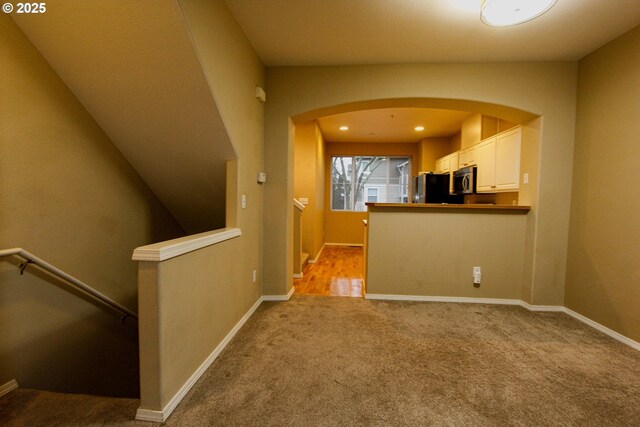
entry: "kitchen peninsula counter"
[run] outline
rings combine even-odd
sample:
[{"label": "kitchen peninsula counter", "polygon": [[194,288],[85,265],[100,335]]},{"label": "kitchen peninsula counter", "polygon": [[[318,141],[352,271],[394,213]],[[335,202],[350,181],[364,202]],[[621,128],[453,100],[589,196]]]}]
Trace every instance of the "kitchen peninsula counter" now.
[{"label": "kitchen peninsula counter", "polygon": [[[528,227],[534,227],[534,216],[530,206],[481,204],[417,204],[367,203],[368,211],[367,224],[364,228],[365,238],[365,278],[367,298],[429,299],[434,297],[471,298],[475,301],[479,298],[507,300],[520,300],[525,291],[530,266],[525,263],[525,253],[531,250],[531,241],[526,239]],[[481,283],[473,285],[473,267],[481,267]]]},{"label": "kitchen peninsula counter", "polygon": [[365,204],[371,209],[377,210],[384,209],[392,209],[397,211],[402,210],[412,210],[416,209],[440,211],[453,210],[462,210],[466,211],[479,210],[485,211],[489,210],[498,211],[503,211],[506,213],[526,213],[530,211],[530,206],[510,205],[484,204],[440,204],[418,203],[370,203]]}]

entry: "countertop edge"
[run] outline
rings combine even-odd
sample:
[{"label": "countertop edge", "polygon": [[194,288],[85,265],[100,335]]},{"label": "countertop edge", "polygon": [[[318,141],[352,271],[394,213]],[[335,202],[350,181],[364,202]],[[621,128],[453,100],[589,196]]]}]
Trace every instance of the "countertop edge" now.
[{"label": "countertop edge", "polygon": [[408,203],[373,203],[369,202],[365,204],[370,208],[388,208],[411,209],[425,209],[448,210],[454,209],[457,210],[494,210],[509,211],[530,212],[531,206],[514,205],[471,204],[442,204]]}]

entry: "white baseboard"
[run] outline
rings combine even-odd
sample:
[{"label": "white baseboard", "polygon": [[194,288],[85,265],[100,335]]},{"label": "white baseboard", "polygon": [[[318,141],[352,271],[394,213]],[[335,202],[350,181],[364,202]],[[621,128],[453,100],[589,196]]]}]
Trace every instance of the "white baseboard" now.
[{"label": "white baseboard", "polygon": [[319,251],[314,259],[310,259],[306,262],[309,264],[316,264],[321,255],[324,249],[326,244],[323,244],[323,245]]},{"label": "white baseboard", "polygon": [[296,279],[302,279],[303,277],[303,273],[293,273],[293,278]]},{"label": "white baseboard", "polygon": [[635,349],[636,350],[640,351],[640,343],[633,340],[594,321],[568,308],[563,307],[563,312],[572,317],[613,338]]},{"label": "white baseboard", "polygon": [[0,397],[1,397],[5,395],[18,388],[19,386],[16,380],[14,379],[13,379],[8,382],[0,386]]},{"label": "white baseboard", "polygon": [[163,411],[150,410],[146,409],[138,408],[136,412],[135,420],[146,421],[161,423],[165,421],[170,414]]},{"label": "white baseboard", "polygon": [[293,287],[292,287],[288,294],[284,295],[265,295],[261,298],[265,301],[289,301],[295,290]]},{"label": "white baseboard", "polygon": [[520,305],[530,311],[547,312],[561,312],[565,311],[563,306],[541,305],[532,305],[524,301],[519,301],[519,305]]},{"label": "white baseboard", "polygon": [[574,311],[563,306],[549,305],[532,305],[522,300],[510,299],[477,298],[459,297],[422,296],[414,295],[399,295],[373,294],[367,293],[364,299],[376,300],[411,301],[434,302],[469,303],[488,304],[518,305],[532,312],[562,312],[623,343],[639,351],[640,351],[640,343],[633,340],[598,323]]},{"label": "white baseboard", "polygon": [[365,245],[362,243],[331,243],[327,242],[326,244],[325,242],[325,246],[349,246],[362,247]]},{"label": "white baseboard", "polygon": [[405,295],[373,294],[367,293],[364,299],[377,300],[411,301],[428,302],[441,302],[464,303],[489,304],[512,305],[520,305],[521,300],[509,299],[475,298],[465,297],[455,297],[433,296]]},{"label": "white baseboard", "polygon": [[[484,304],[517,305],[531,311],[562,312],[627,345],[639,351],[640,347],[639,343],[563,306],[533,305],[521,300],[511,299],[483,298],[404,295],[376,294],[367,293],[364,299],[375,300],[433,302],[467,303]],[[288,301],[294,293],[294,287],[285,295],[265,295],[258,299],[255,303],[182,387],[165,407],[162,411],[138,408],[136,415],[137,420],[157,422],[164,422],[188,392],[209,367],[260,305],[264,301]],[[14,379],[0,387],[0,397],[17,388],[18,384]]]},{"label": "white baseboard", "polygon": [[145,421],[164,422],[177,406],[188,392],[233,338],[241,328],[252,315],[262,302],[264,298],[260,297],[256,302],[239,321],[194,373],[161,411],[138,408],[136,415],[136,419]]}]

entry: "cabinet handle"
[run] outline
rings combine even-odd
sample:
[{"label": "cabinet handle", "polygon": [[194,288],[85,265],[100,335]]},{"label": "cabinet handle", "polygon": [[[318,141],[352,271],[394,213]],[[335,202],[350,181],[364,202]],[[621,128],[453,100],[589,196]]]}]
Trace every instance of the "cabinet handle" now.
[{"label": "cabinet handle", "polygon": [[491,188],[496,188],[495,184],[494,186],[491,186]]}]

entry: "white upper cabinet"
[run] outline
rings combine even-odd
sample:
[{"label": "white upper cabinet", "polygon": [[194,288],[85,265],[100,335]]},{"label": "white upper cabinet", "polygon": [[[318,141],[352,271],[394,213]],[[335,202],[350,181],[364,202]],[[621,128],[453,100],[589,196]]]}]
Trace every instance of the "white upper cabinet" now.
[{"label": "white upper cabinet", "polygon": [[521,144],[521,128],[518,127],[487,139],[476,146],[477,174],[477,192],[515,191],[519,189],[520,156]]},{"label": "white upper cabinet", "polygon": [[473,145],[475,146],[470,147],[459,152],[459,168],[467,167],[469,166],[473,166],[477,164],[475,156],[476,149],[477,145]]},{"label": "white upper cabinet", "polygon": [[449,161],[449,172],[452,173],[457,170],[459,169],[459,152],[455,152],[447,156]]},{"label": "white upper cabinet", "polygon": [[449,192],[452,193],[453,191],[453,180],[452,178],[453,172],[459,169],[459,152],[455,152],[436,160],[436,173],[449,173]]},{"label": "white upper cabinet", "polygon": [[477,192],[495,192],[495,164],[496,142],[496,137],[491,137],[477,145],[475,151],[476,155],[477,167],[476,186]]},{"label": "white upper cabinet", "polygon": [[496,145],[496,168],[495,183],[497,191],[504,190],[516,190],[519,188],[520,158],[522,133],[520,127],[498,135]]},{"label": "white upper cabinet", "polygon": [[459,152],[454,152],[456,153],[453,153],[448,156],[449,162],[449,194],[453,193],[454,189],[454,185],[453,174],[454,171],[458,170],[459,166]]}]

